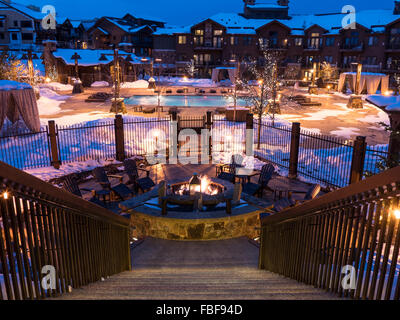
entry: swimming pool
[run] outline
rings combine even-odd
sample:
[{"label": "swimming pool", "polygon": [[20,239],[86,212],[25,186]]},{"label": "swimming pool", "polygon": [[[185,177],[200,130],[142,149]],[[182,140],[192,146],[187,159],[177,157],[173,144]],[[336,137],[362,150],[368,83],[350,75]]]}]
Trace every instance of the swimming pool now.
[{"label": "swimming pool", "polygon": [[[161,96],[161,105],[164,106],[189,107],[226,107],[233,106],[233,98],[225,96],[211,96],[203,95],[205,96],[173,95],[168,96]],[[133,96],[125,100],[125,104],[130,105],[158,105],[158,98],[155,94],[154,96],[147,95],[145,96]],[[245,107],[249,105],[249,103],[246,99],[242,98],[238,98],[237,102],[237,106]]]}]

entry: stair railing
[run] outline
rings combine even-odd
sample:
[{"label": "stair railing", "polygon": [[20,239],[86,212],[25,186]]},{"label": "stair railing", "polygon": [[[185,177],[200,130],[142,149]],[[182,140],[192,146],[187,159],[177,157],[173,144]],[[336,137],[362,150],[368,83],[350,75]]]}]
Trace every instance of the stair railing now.
[{"label": "stair railing", "polygon": [[4,163],[0,162],[0,300],[40,299],[57,296],[96,281],[102,280],[110,276],[130,269],[129,220],[71,194]]},{"label": "stair railing", "polygon": [[400,166],[374,176],[279,213],[262,219],[262,226],[259,267],[336,294],[342,297],[350,297],[356,299],[387,300],[398,300],[400,292],[400,260],[399,256],[400,234]]}]

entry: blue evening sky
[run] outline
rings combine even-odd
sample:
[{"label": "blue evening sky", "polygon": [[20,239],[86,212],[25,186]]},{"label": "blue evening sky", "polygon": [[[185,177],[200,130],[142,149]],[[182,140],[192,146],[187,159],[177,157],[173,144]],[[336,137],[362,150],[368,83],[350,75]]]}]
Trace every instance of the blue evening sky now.
[{"label": "blue evening sky", "polygon": [[[144,16],[158,18],[171,24],[180,26],[187,25],[220,12],[241,12],[243,8],[243,0],[200,0],[196,1],[190,0],[12,0],[18,3],[32,3],[38,6],[47,4],[51,4],[55,6],[59,16],[64,17],[69,17],[73,19],[88,18],[105,15],[114,16],[121,16],[128,12],[136,16]],[[355,6],[356,10],[375,9],[393,9],[394,4],[394,0],[382,0],[378,1],[366,0],[329,0],[325,1],[307,0],[291,0],[290,5],[291,13],[311,13],[334,12],[340,11],[343,6],[349,4]],[[258,0],[259,3],[276,3],[276,0]]]}]

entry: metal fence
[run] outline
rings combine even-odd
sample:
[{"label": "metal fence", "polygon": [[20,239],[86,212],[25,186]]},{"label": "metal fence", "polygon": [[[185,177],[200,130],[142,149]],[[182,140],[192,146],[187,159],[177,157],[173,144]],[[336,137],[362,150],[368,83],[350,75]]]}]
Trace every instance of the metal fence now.
[{"label": "metal fence", "polygon": [[124,131],[125,153],[126,157],[131,157],[137,155],[143,156],[147,154],[154,154],[157,145],[159,150],[162,149],[167,150],[168,146],[170,127],[171,122],[169,117],[159,119],[157,118],[143,118],[139,119],[129,118],[124,121]]},{"label": "metal fence", "polygon": [[[254,124],[254,134],[255,150],[255,154],[285,169],[289,168],[290,151],[291,137],[291,127],[284,125],[270,122],[265,120],[259,125],[258,119],[255,119]],[[258,149],[258,136],[260,134],[260,146]]]},{"label": "metal fence", "polygon": [[212,151],[215,157],[222,152],[230,153],[235,154],[244,154],[246,149],[245,140],[246,142],[246,123],[242,122],[232,122],[227,120],[224,116],[217,115],[213,117],[212,134]]},{"label": "metal fence", "polygon": [[92,123],[79,124],[70,126],[57,126],[57,141],[60,159],[62,163],[68,163],[80,161],[106,159],[115,157],[115,137],[114,122],[109,120],[94,124]]},{"label": "metal fence", "polygon": [[20,128],[16,129],[8,128],[3,128],[2,132],[0,135],[0,160],[20,169],[29,169],[50,166],[50,151],[48,137],[48,131],[47,127],[42,127],[40,131],[36,133],[31,133],[28,129]]},{"label": "metal fence", "polygon": [[[168,150],[170,142],[171,118],[141,118],[125,117],[121,122],[120,139],[116,142],[116,124],[114,120],[104,120],[69,126],[56,126],[53,135],[60,163],[70,163],[80,161],[122,158],[116,156],[117,142],[121,140],[122,150],[122,156],[129,157],[154,153],[155,148]],[[307,130],[301,129],[298,135],[298,141],[297,174],[310,181],[314,181],[328,186],[341,187],[348,185],[355,146],[353,141],[335,137],[323,135]],[[49,139],[53,139],[49,127],[45,126],[39,133],[31,133],[24,129],[14,130],[3,130],[0,136],[0,160],[22,169],[29,169],[49,166],[55,162],[54,155]],[[211,124],[212,144],[213,159],[223,161],[223,153],[245,154],[247,123],[228,121],[225,116],[216,115],[208,117],[198,116],[178,116],[178,133],[185,129],[194,129],[199,135],[202,128],[208,128]],[[253,119],[255,155],[275,164],[285,171],[289,169],[293,134],[291,125],[284,125],[278,122],[273,123],[263,118],[260,126],[257,119]],[[367,146],[365,153],[364,173],[374,174],[378,173],[377,163],[388,156],[388,145]],[[179,142],[178,146],[181,154],[186,154],[193,146],[185,142]],[[261,136],[259,149],[258,147],[258,134]],[[198,139],[199,151],[201,141]]]},{"label": "metal fence", "polygon": [[353,141],[330,136],[323,135],[302,129],[300,133],[300,140],[298,166],[298,170],[299,174],[312,180],[336,187],[345,187],[349,182],[354,146]]}]

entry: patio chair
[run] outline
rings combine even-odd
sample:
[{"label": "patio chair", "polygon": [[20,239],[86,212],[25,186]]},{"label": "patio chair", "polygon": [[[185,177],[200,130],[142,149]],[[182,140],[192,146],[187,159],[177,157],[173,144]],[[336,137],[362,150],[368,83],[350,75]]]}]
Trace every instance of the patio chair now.
[{"label": "patio chair", "polygon": [[[116,195],[123,200],[133,196],[134,193],[126,184],[122,183],[123,179],[123,177],[115,175],[107,175],[104,168],[102,167],[96,167],[92,172],[95,179],[101,186],[104,190],[108,191],[109,190],[113,192]],[[119,182],[118,186],[112,187],[109,178],[114,178],[119,179],[120,184]]]},{"label": "patio chair", "polygon": [[[317,197],[321,190],[321,186],[319,184],[315,184],[310,187],[307,191],[300,191],[288,190],[287,195],[287,197],[279,199],[279,200],[274,203],[274,207],[273,210],[277,212],[279,212],[285,209],[302,203],[313,199]],[[293,199],[292,195],[294,194],[305,194],[304,198],[299,200]]]},{"label": "patio chair", "polygon": [[[148,191],[154,187],[155,185],[154,181],[150,178],[150,171],[147,169],[142,168],[137,166],[137,164],[135,160],[130,159],[126,159],[125,161],[124,159],[124,164],[125,170],[129,178],[129,180],[128,184],[132,184],[136,193],[140,190],[144,193],[144,192]],[[139,173],[139,171],[146,172],[146,176],[144,178],[140,178]]]},{"label": "patio chair", "polygon": [[272,164],[267,164],[262,167],[257,185],[256,183],[249,182],[243,185],[243,192],[249,195],[253,196],[257,195],[261,197],[262,197],[264,190],[268,190],[273,191],[268,185],[269,181],[271,180],[273,175],[275,171],[275,169]]},{"label": "patio chair", "polygon": [[75,178],[71,176],[67,176],[64,180],[63,185],[63,189],[81,198],[83,198],[81,191],[81,190],[90,192],[92,193],[92,197],[89,201],[98,205],[102,207],[105,207],[105,203],[99,200],[98,195],[96,191],[91,189],[83,188],[80,189],[78,184]]},{"label": "patio chair", "polygon": [[236,171],[237,166],[236,165],[231,163],[232,164],[222,166],[221,171],[217,176],[218,179],[220,179],[231,182],[231,183],[235,183]]}]

